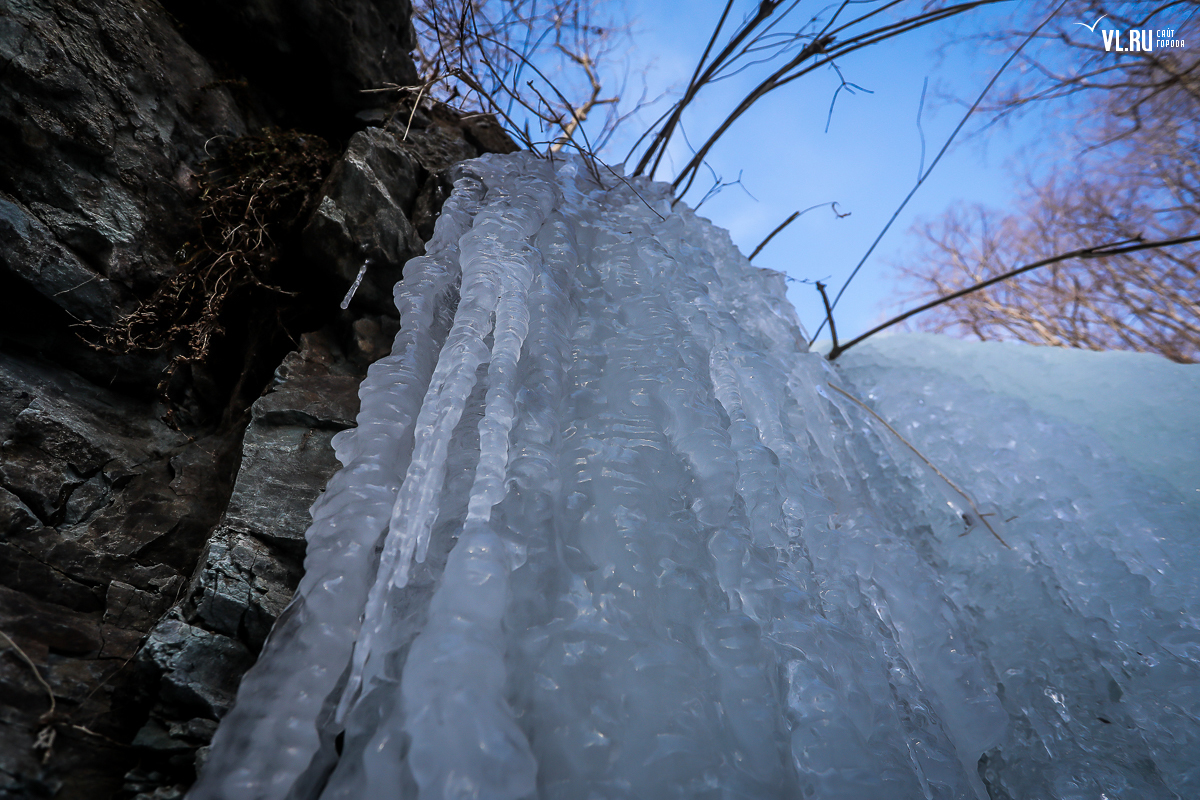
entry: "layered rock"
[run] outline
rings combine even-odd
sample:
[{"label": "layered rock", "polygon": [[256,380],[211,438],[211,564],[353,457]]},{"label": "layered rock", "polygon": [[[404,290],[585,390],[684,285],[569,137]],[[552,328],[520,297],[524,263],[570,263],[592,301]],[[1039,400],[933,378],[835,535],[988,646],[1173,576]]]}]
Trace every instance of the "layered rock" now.
[{"label": "layered rock", "polygon": [[[445,168],[486,149],[512,149],[496,126],[443,113],[397,113],[385,96],[360,90],[411,81],[409,4],[364,0],[208,4],[200,15],[187,4],[120,0],[0,2],[0,634],[0,798],[166,798],[183,794],[216,724],[299,578],[308,508],[336,466],[328,440],[354,421],[357,384],[369,363],[385,353],[398,324],[389,291],[405,260],[420,253],[449,187]],[[195,235],[205,161],[229,142],[269,125],[300,127],[346,148],[322,188],[311,219],[299,221],[296,240],[278,243],[286,266],[316,274],[319,292],[290,300],[305,310],[287,317],[265,306],[251,325],[227,325],[222,350],[257,365],[205,365],[237,379],[196,388],[206,413],[180,431],[166,424],[157,385],[174,351],[118,353],[95,349],[80,338],[80,323],[110,326],[178,272]],[[372,262],[348,310],[337,307],[365,258]],[[287,67],[301,62],[322,77],[310,80]],[[289,338],[298,349],[280,362]]]},{"label": "layered rock", "polygon": [[0,660],[0,702],[4,707],[0,730],[0,796],[107,797],[120,788],[123,769],[113,769],[133,761],[128,743],[141,724],[147,699],[133,663],[145,633],[184,591],[196,550],[202,547],[229,491],[225,481],[234,463],[236,432],[215,432],[192,441],[158,421],[155,404],[124,397],[42,360],[7,352],[0,356],[0,530],[0,629],[11,639]]},{"label": "layered rock", "polygon": [[182,792],[192,779],[217,720],[229,709],[239,680],[260,649],[272,625],[288,603],[301,574],[308,510],[337,466],[329,441],[336,432],[352,425],[358,407],[357,386],[365,367],[384,347],[379,322],[365,317],[357,325],[378,335],[352,339],[344,349],[337,339],[341,324],[303,337],[300,350],[289,355],[278,369],[274,383],[252,407],[252,418],[244,434],[240,469],[225,511],[200,552],[193,575],[179,602],[152,628],[138,657],[138,667],[158,690],[150,715],[133,740],[144,758],[125,781],[130,794],[153,783]]},{"label": "layered rock", "polygon": [[98,382],[128,386],[155,382],[160,363],[152,359],[98,357],[64,329],[77,322],[109,323],[175,270],[175,251],[191,230],[197,186],[195,176],[210,139],[242,135],[247,129],[245,118],[211,66],[186,43],[159,7],[130,0],[87,0],[77,3],[43,1],[0,4],[0,63],[4,63],[0,104],[0,260],[0,334],[29,347],[54,352],[55,358]]}]

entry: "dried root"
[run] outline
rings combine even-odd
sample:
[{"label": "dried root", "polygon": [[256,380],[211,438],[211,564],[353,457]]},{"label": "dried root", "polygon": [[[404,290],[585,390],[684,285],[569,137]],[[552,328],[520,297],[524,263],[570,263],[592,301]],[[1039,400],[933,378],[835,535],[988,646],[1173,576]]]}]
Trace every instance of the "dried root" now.
[{"label": "dried root", "polygon": [[92,329],[99,346],[119,352],[176,349],[159,387],[170,416],[172,379],[183,365],[207,362],[216,341],[224,334],[231,300],[257,290],[287,295],[288,276],[280,274],[281,242],[306,218],[335,154],[322,138],[296,132],[268,129],[260,133],[231,140],[206,164],[200,179],[202,190],[196,237],[179,248],[177,274],[165,281],[138,309],[108,328]]}]

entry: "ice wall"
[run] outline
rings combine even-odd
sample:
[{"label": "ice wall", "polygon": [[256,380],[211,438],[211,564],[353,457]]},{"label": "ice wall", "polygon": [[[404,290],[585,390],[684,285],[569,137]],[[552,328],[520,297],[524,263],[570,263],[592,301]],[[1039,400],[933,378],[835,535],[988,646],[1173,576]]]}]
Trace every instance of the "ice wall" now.
[{"label": "ice wall", "polygon": [[[382,800],[386,798],[854,798],[1163,798],[1200,796],[1197,656],[1197,511],[1174,486],[1115,453],[1097,433],[938,366],[933,344],[921,364],[903,364],[866,347],[836,370],[806,347],[779,274],[751,267],[721,231],[669,199],[664,187],[590,172],[582,161],[515,154],[465,164],[424,256],[409,263],[395,297],[404,322],[391,356],[375,364],[362,387],[359,426],[334,442],[343,466],[313,509],[304,581],[219,730],[193,800]],[[834,386],[870,404],[958,485],[954,490],[883,425]],[[981,510],[1009,546],[977,525]]]},{"label": "ice wall", "polygon": [[[839,369],[893,426],[996,516],[1013,551],[989,549],[978,531],[963,539],[940,532],[932,520],[925,537],[948,597],[971,614],[970,630],[996,678],[1011,723],[1006,738],[980,765],[995,798],[1200,798],[1200,478],[1200,368],[1142,354],[1082,352],[1005,343],[969,343],[932,335],[904,335],[871,340],[842,357]],[[936,484],[908,461],[903,469],[917,486]],[[872,489],[896,486],[871,480]]]}]

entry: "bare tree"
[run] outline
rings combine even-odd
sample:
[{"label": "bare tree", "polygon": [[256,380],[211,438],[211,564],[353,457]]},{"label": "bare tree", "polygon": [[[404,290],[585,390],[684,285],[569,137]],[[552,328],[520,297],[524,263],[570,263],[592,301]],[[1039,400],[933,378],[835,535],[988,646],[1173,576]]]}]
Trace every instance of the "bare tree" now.
[{"label": "bare tree", "polygon": [[[416,54],[423,85],[408,92],[467,111],[493,114],[526,148],[553,153],[567,147],[590,153],[600,150],[629,113],[624,80],[618,88],[605,87],[619,72],[621,49],[628,43],[628,27],[601,16],[592,0],[416,0],[414,11],[418,46]],[[603,117],[590,133],[583,126],[603,109]]]},{"label": "bare tree", "polygon": [[[1175,30],[1174,38],[1187,40],[1196,34],[1195,3],[1124,3],[1119,9],[1081,2],[1060,17],[1057,30],[1046,35],[1059,51],[1037,50],[1028,61],[1031,66],[991,110],[1001,118],[1038,102],[1055,103],[1075,121],[1075,151],[1067,167],[1030,174],[1022,213],[1007,216],[981,207],[957,208],[919,229],[926,246],[902,271],[919,286],[914,296],[923,299],[944,296],[1029,263],[1107,242],[1174,239],[1200,233],[1200,57],[1194,47],[1119,53],[1105,49],[1100,17],[1114,24],[1107,41],[1116,42],[1112,30]],[[1099,350],[1116,349],[1155,352],[1180,363],[1200,361],[1200,247],[1190,244],[1117,256],[1057,262],[936,307],[917,322],[921,328],[991,339],[1013,339],[1039,344]]]},{"label": "bare tree", "polygon": [[[1130,45],[1128,31],[1151,31],[1155,42],[1183,40],[1197,32],[1196,15],[1200,8],[1194,0],[1142,0],[1120,3],[1068,0],[1049,25],[1033,37],[1041,46],[1026,48],[1021,57],[1026,67],[1011,79],[995,101],[980,109],[997,121],[1044,103],[1068,101],[1067,108],[1077,112],[1089,109],[1098,95],[1117,93],[1124,105],[1113,109],[1126,122],[1125,131],[1134,129],[1143,119],[1158,117],[1160,104],[1180,91],[1200,100],[1196,69],[1195,48],[1153,47],[1116,52],[1116,45]],[[1003,50],[1024,37],[1040,11],[1022,8],[1013,28],[979,34],[974,38],[999,45]],[[1172,36],[1159,36],[1158,32],[1173,31]],[[1117,40],[1112,32],[1120,32],[1124,38]],[[1085,101],[1079,106],[1070,105],[1074,100]]]}]

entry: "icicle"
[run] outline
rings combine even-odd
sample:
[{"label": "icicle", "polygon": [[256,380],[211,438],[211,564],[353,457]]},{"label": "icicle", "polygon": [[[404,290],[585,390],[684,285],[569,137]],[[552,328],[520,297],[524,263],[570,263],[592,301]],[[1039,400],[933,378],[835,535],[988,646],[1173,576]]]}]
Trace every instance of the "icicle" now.
[{"label": "icicle", "polygon": [[494,340],[489,368],[485,415],[479,424],[480,440],[480,457],[468,508],[467,523],[489,521],[492,507],[503,498],[503,482],[508,460],[508,440],[515,416],[515,388],[518,359],[528,331],[529,313],[527,306],[528,289],[533,277],[534,255],[531,251],[529,260],[513,259],[503,276],[496,313]]},{"label": "icicle", "polygon": [[366,259],[361,266],[355,279],[340,304],[340,308],[344,310],[348,309],[351,301],[361,284],[365,276],[367,269],[370,264],[370,259]]},{"label": "icicle", "polygon": [[533,176],[505,199],[505,214],[487,210],[476,215],[471,230],[459,240],[462,281],[454,322],[442,350],[416,421],[413,455],[393,507],[375,581],[368,593],[360,635],[355,647],[347,686],[336,715],[340,720],[362,692],[370,658],[381,659],[387,654],[373,652],[373,641],[388,619],[388,594],[407,585],[412,562],[424,560],[432,528],[439,509],[438,499],[444,480],[450,438],[462,414],[477,377],[477,369],[490,355],[484,340],[493,330],[503,276],[512,270],[529,270],[529,260],[536,256],[522,241],[535,232],[551,208],[545,181]]},{"label": "icicle", "polygon": [[403,443],[410,433],[444,333],[438,330],[435,310],[458,275],[458,239],[468,226],[483,196],[478,180],[464,176],[443,208],[426,256],[410,262],[395,294],[403,325],[390,356],[374,364],[360,389],[358,427],[335,436],[338,457],[343,464],[313,508],[314,523],[307,534],[306,572],[291,606],[276,624],[259,661],[242,682],[236,704],[213,741],[210,765],[188,795],[195,800],[283,800],[291,796],[296,782],[316,764],[333,757],[333,738],[324,719],[352,654],[368,590],[374,578],[372,554],[389,517],[399,479],[398,472],[408,465]]}]

